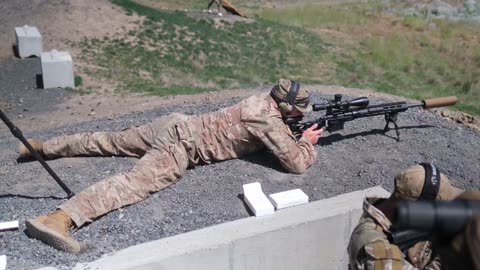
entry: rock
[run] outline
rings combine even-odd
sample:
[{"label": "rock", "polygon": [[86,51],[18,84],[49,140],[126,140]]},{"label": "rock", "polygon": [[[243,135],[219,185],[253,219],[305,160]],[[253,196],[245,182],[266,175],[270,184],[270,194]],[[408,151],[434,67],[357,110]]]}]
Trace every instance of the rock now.
[{"label": "rock", "polygon": [[475,119],[473,116],[462,112],[462,115],[466,122],[468,123],[472,123],[476,120]]}]

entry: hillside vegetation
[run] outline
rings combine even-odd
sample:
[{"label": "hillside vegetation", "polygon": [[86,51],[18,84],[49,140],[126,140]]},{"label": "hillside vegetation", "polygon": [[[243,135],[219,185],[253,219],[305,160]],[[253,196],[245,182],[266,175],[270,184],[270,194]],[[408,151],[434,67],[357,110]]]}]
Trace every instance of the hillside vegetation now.
[{"label": "hillside vegetation", "polygon": [[[461,101],[456,107],[472,114],[480,114],[480,49],[480,26],[468,23],[433,19],[428,16],[406,16],[386,12],[380,1],[368,1],[360,3],[330,4],[303,4],[272,7],[247,8],[252,18],[241,20],[221,20],[201,12],[203,2],[194,0],[185,2],[140,0],[136,2],[128,0],[113,0],[114,3],[124,8],[128,14],[136,13],[148,17],[139,28],[126,34],[103,39],[85,39],[77,44],[82,50],[83,60],[89,63],[82,72],[118,83],[119,89],[131,91],[144,91],[159,95],[173,95],[251,86],[274,82],[281,76],[307,83],[331,84],[372,89],[418,99],[449,95],[458,95]],[[239,7],[245,6],[245,1],[239,1]]]}]

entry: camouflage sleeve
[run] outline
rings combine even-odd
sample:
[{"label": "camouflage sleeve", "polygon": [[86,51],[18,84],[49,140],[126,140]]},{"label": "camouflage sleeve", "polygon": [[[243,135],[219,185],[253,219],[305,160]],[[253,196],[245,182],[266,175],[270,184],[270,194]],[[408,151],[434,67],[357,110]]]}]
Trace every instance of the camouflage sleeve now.
[{"label": "camouflage sleeve", "polygon": [[292,173],[300,174],[304,172],[312,165],[315,160],[317,155],[314,147],[311,142],[304,138],[297,141],[295,137],[284,123],[281,118],[272,116],[273,117],[263,117],[259,119],[251,119],[245,122],[248,130],[256,137],[265,144],[265,145],[279,160],[283,168]]},{"label": "camouflage sleeve", "polygon": [[418,270],[413,266],[405,259],[403,254],[400,250],[398,246],[391,244],[387,241],[376,241],[378,242],[373,242],[364,246],[364,249],[358,254],[357,261],[357,269],[370,270],[386,269],[397,270]]}]

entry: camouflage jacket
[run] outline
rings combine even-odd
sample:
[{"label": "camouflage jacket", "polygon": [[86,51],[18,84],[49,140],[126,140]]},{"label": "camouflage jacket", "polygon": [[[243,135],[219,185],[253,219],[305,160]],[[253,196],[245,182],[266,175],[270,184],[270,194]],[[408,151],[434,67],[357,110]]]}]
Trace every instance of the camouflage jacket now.
[{"label": "camouflage jacket", "polygon": [[351,236],[348,247],[350,270],[366,270],[389,269],[394,270],[398,269],[405,270],[425,269],[432,270],[441,269],[439,258],[432,255],[431,243],[427,241],[418,243],[403,254],[399,247],[389,242],[388,237],[392,225],[389,219],[378,209],[373,205],[382,199],[375,198],[365,198],[363,205],[364,212],[358,224],[355,228]]},{"label": "camouflage jacket", "polygon": [[215,112],[202,115],[189,117],[188,123],[190,131],[183,139],[187,141],[193,136],[193,142],[186,147],[192,149],[200,159],[207,163],[240,157],[257,151],[266,148],[274,154],[286,170],[293,173],[302,173],[313,164],[317,155],[314,147],[310,141],[304,138],[297,140],[288,127],[283,121],[278,106],[268,93],[256,95],[246,99],[233,106],[222,109]]}]

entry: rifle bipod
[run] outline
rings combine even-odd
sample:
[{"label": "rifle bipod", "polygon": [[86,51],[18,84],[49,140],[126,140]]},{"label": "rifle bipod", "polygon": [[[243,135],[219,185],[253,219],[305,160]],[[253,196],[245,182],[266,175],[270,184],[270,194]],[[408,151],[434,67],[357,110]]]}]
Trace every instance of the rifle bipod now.
[{"label": "rifle bipod", "polygon": [[397,113],[394,113],[390,114],[386,114],[385,117],[386,124],[383,131],[385,133],[392,129],[389,126],[390,123],[393,123],[397,137],[396,139],[398,143],[399,140],[400,142],[399,129],[399,128],[396,122],[398,118],[398,114]]},{"label": "rifle bipod", "polygon": [[41,156],[31,145],[24,137],[21,130],[14,125],[8,118],[0,108],[0,117],[10,130],[13,135],[21,141],[30,152],[36,160],[40,162],[41,164],[54,179],[67,194],[69,199],[75,195],[58,176],[45,161]]}]

